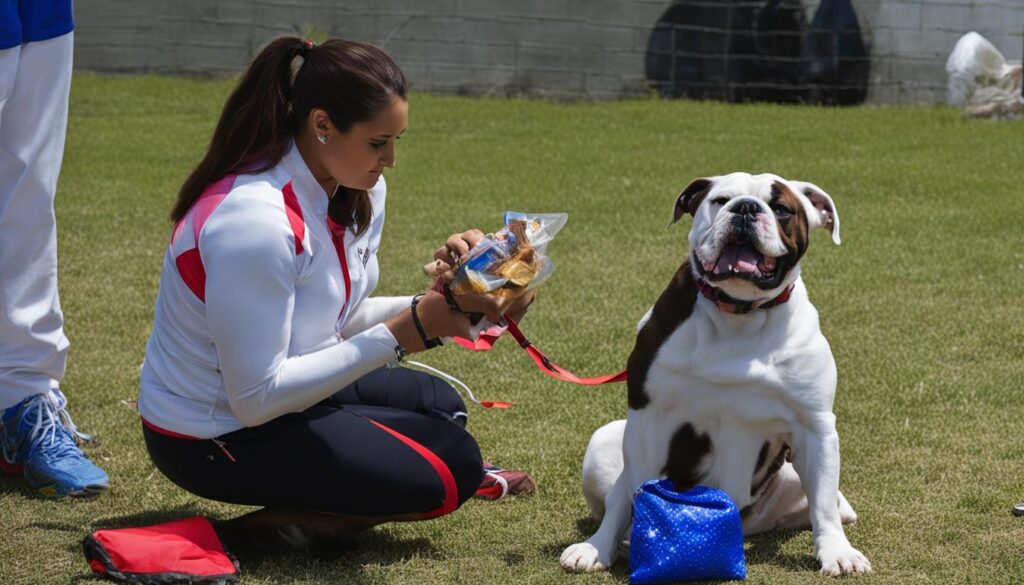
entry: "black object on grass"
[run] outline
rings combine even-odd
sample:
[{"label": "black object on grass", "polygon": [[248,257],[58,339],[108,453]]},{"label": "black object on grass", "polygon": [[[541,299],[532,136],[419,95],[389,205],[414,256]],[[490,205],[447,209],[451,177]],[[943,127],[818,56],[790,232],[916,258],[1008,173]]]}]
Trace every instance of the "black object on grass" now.
[{"label": "black object on grass", "polygon": [[1014,505],[1012,512],[1013,516],[1019,517],[1024,516],[1024,503]]}]

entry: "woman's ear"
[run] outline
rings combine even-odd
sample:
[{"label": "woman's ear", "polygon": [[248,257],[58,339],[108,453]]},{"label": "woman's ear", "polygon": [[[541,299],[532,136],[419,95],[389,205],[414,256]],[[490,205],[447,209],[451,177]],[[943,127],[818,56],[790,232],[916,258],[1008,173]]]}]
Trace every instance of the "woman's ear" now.
[{"label": "woman's ear", "polygon": [[333,132],[334,128],[330,118],[326,111],[320,108],[312,108],[309,114],[308,123],[308,128],[316,137],[329,136]]}]

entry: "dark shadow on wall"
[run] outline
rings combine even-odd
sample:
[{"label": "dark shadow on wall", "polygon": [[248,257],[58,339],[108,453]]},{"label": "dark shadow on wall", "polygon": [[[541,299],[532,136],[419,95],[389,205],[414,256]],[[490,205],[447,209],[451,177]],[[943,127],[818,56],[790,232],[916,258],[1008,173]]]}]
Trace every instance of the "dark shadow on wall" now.
[{"label": "dark shadow on wall", "polygon": [[856,15],[849,0],[822,0],[811,23],[807,23],[802,0],[677,0],[667,9],[651,32],[646,58],[646,78],[664,97],[719,100],[733,102],[760,101],[787,103],[850,105],[862,103],[866,96],[870,62],[864,46]]}]

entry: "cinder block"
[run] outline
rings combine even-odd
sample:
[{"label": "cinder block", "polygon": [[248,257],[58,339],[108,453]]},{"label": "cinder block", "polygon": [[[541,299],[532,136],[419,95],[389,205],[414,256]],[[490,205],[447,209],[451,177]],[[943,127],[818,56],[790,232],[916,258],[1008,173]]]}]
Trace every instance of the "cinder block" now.
[{"label": "cinder block", "polygon": [[367,14],[348,14],[336,12],[329,20],[319,23],[313,23],[314,27],[318,25],[327,29],[327,33],[330,38],[339,38],[369,42],[379,45],[389,38],[389,34],[405,21],[405,17],[395,16],[387,16]]},{"label": "cinder block", "polygon": [[521,43],[515,49],[515,67],[520,70],[552,70],[556,71],[569,70],[600,70],[601,60],[600,54],[596,55],[591,51],[568,45],[538,45]]},{"label": "cinder block", "polygon": [[421,81],[429,84],[429,88],[440,89],[453,92],[467,79],[472,68],[464,65],[451,65],[438,63],[428,67],[426,75]]},{"label": "cinder block", "polygon": [[927,105],[941,103],[945,100],[945,88],[911,84],[900,84],[897,97],[897,103],[908,105]]},{"label": "cinder block", "polygon": [[[1024,34],[1024,3],[1018,7],[1007,7],[1005,14],[1005,21],[1004,25],[1005,29],[1010,36],[1017,37]],[[1007,57],[1017,60],[1021,60],[1022,56],[1019,50],[1016,55]]]},{"label": "cinder block", "polygon": [[922,22],[922,4],[919,0],[918,2],[883,2],[879,4],[877,16],[875,21],[877,25],[887,26],[898,29],[920,29]]},{"label": "cinder block", "polygon": [[1002,5],[994,4],[976,6],[972,12],[969,27],[973,30],[979,31],[984,30],[990,31],[995,30],[1003,30],[1006,25],[1006,13],[1008,9]]},{"label": "cinder block", "polygon": [[875,28],[872,34],[872,41],[868,48],[869,54],[872,60],[882,59],[894,53],[895,43],[894,37],[896,33],[893,29],[887,28]]},{"label": "cinder block", "polygon": [[457,4],[456,0],[370,0],[357,8],[357,10],[369,12],[406,15],[411,14],[436,15],[445,14],[454,14]]},{"label": "cinder block", "polygon": [[935,3],[928,3],[923,6],[921,26],[926,30],[943,30],[966,31],[969,27],[971,8],[967,5],[947,5]]},{"label": "cinder block", "polygon": [[918,29],[899,29],[893,31],[893,54],[900,56],[916,56],[924,53],[924,32]]},{"label": "cinder block", "polygon": [[450,42],[471,42],[483,38],[476,29],[474,22],[458,16],[447,16],[422,14],[413,16],[402,23],[400,30],[396,32],[395,37],[414,40],[442,40]]},{"label": "cinder block", "polygon": [[455,0],[455,6],[453,10],[456,14],[479,16],[515,16],[528,15],[539,18],[564,18],[569,17],[568,0]]},{"label": "cinder block", "polygon": [[601,69],[606,73],[622,76],[636,76],[643,77],[645,68],[646,52],[636,51],[626,51],[610,50],[601,53],[602,61],[602,65]]},{"label": "cinder block", "polygon": [[518,81],[523,84],[528,94],[547,96],[557,96],[563,99],[569,96],[582,96],[584,84],[584,74],[579,72],[565,71],[534,71],[522,72]]},{"label": "cinder block", "polygon": [[[251,6],[251,2],[240,0],[223,0],[216,3],[216,19],[228,22],[253,22],[254,13]],[[140,1],[139,4],[144,4]]]},{"label": "cinder block", "polygon": [[618,76],[614,75],[588,74],[584,80],[584,97],[589,99],[604,100],[618,99],[623,93],[623,80]]},{"label": "cinder block", "polygon": [[577,18],[595,24],[608,24],[627,25],[637,22],[638,15],[634,3],[627,0],[568,0],[569,14],[570,18]]},{"label": "cinder block", "polygon": [[896,102],[897,96],[896,90],[894,86],[890,84],[871,84],[868,88],[868,92],[866,102],[870,104],[883,105],[890,105]]},{"label": "cinder block", "polygon": [[946,85],[946,73],[944,69],[944,61],[933,59],[921,59],[899,58],[891,60],[891,78],[901,83],[933,84]]},{"label": "cinder block", "polygon": [[941,60],[944,63],[955,46],[957,42],[963,34],[957,31],[935,30],[929,30],[924,32],[922,39],[923,43],[919,56],[930,57]]},{"label": "cinder block", "polygon": [[486,66],[494,64],[507,64],[514,63],[515,57],[515,48],[511,46],[491,45],[480,43],[416,40],[394,39],[388,46],[389,53],[405,62],[422,63],[429,63],[433,62],[451,65],[465,65]]},{"label": "cinder block", "polygon": [[473,37],[477,39],[483,39],[492,44],[507,44],[514,45],[520,38],[520,30],[532,24],[521,19],[511,20],[498,18],[490,16],[466,16],[462,16],[467,26],[473,31]]},{"label": "cinder block", "polygon": [[517,38],[521,41],[527,43],[563,43],[581,46],[592,46],[608,48],[613,47],[627,49],[631,47],[633,40],[632,31],[629,27],[608,26],[588,23],[581,21],[538,21],[523,21],[517,29]]}]

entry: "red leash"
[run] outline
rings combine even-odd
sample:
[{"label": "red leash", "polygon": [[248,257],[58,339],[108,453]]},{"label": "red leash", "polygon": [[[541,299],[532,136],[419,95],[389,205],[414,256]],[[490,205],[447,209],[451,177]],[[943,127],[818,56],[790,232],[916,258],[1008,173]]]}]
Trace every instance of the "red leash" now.
[{"label": "red leash", "polygon": [[[514,321],[506,315],[504,319],[507,325],[507,330],[527,353],[541,371],[550,376],[559,380],[576,384],[590,386],[627,381],[626,369],[615,374],[585,378],[581,378],[550,360],[543,352],[527,339]],[[481,334],[475,342],[458,337],[454,338],[459,345],[473,351],[488,351],[506,330],[498,327],[492,327]]]}]

